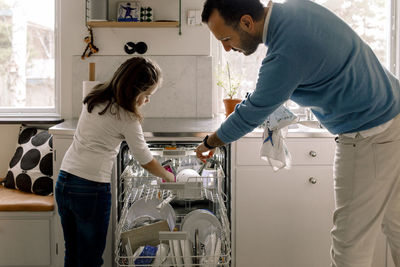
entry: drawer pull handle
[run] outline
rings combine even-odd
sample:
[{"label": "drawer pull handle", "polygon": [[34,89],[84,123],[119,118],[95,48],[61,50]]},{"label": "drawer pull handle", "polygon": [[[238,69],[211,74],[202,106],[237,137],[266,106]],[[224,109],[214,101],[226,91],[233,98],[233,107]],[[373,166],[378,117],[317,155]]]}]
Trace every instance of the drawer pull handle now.
[{"label": "drawer pull handle", "polygon": [[317,179],[313,177],[311,177],[310,176],[309,181],[311,184],[316,184],[317,183]]},{"label": "drawer pull handle", "polygon": [[310,151],[309,154],[311,157],[316,157],[317,156],[317,152],[313,151]]}]

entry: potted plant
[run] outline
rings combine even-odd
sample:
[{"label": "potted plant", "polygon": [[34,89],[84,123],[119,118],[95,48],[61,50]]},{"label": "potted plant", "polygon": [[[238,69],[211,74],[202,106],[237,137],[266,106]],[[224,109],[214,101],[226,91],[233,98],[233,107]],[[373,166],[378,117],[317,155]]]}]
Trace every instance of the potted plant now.
[{"label": "potted plant", "polygon": [[217,82],[217,85],[222,88],[223,88],[224,92],[224,96],[225,95],[223,100],[225,108],[225,114],[227,118],[234,110],[236,105],[242,101],[242,99],[238,98],[238,95],[241,81],[239,76],[233,76],[230,69],[229,64],[227,61],[226,66],[226,70],[220,72]]}]

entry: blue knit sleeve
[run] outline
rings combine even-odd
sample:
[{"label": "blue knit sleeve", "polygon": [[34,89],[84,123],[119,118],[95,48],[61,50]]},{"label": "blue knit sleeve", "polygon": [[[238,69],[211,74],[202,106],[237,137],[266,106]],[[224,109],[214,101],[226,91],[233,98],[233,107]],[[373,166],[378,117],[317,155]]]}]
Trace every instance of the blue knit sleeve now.
[{"label": "blue knit sleeve", "polygon": [[235,111],[225,120],[217,131],[218,137],[225,143],[229,143],[237,140],[251,131],[259,125],[277,108],[290,98],[291,95],[300,83],[301,77],[301,70],[296,68],[296,62],[287,56],[275,54],[270,54],[263,60],[259,75],[255,91],[245,100],[236,106]]}]

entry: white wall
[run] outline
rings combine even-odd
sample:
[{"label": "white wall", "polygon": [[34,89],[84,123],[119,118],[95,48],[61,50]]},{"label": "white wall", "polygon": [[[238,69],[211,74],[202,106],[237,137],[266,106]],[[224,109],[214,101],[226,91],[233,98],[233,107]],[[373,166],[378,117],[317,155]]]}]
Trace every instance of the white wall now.
[{"label": "white wall", "polygon": [[4,178],[6,176],[8,169],[9,163],[16,150],[17,139],[20,127],[20,125],[18,124],[14,124],[12,125],[0,125],[0,152],[1,150],[0,157],[0,178]]},{"label": "white wall", "polygon": [[[145,55],[153,56],[174,55],[210,55],[211,51],[210,45],[211,41],[211,35],[206,26],[187,27],[186,22],[187,9],[202,9],[203,0],[182,0],[182,35],[178,35],[178,28],[94,28],[94,44],[101,50],[93,58],[97,56],[114,55],[127,55],[123,50],[124,44],[129,41],[135,42],[142,41],[146,42],[149,48]],[[73,74],[73,56],[80,56],[84,50],[85,46],[83,39],[88,34],[85,24],[85,0],[60,0],[59,8],[60,12],[59,21],[60,28],[59,45],[60,56],[59,75],[59,80],[61,88],[61,116],[66,119],[74,117],[73,106],[73,84],[72,80]],[[173,15],[178,20],[178,0],[143,0],[140,2],[153,7],[155,14],[155,19],[173,19]],[[110,18],[116,11],[116,1],[110,1]],[[91,62],[91,58],[89,58],[84,61]]]},{"label": "white wall", "polygon": [[[212,117],[216,110],[211,103],[214,101],[212,88],[213,86],[213,64],[211,56],[189,56],[185,55],[179,56],[162,56],[147,56],[159,64],[162,70],[163,83],[151,99],[150,103],[146,104],[142,111],[145,118],[153,117],[162,118],[208,118]],[[73,108],[72,117],[78,117],[82,108],[82,99],[83,95],[82,88],[83,81],[87,81],[89,67],[86,61],[81,60],[80,56],[74,56],[73,62],[72,97]],[[91,59],[96,67],[96,78],[100,83],[109,80],[115,71],[126,60],[131,56],[112,56],[96,56]]]}]

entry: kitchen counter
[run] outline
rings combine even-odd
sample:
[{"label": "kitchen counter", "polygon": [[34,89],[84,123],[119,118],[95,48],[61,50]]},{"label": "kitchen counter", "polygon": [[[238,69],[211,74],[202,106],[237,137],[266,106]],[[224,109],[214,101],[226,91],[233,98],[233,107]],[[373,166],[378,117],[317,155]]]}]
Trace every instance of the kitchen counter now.
[{"label": "kitchen counter", "polygon": [[[203,137],[208,134],[212,133],[217,130],[220,124],[224,121],[225,117],[223,116],[218,116],[214,118],[145,118],[142,124],[143,131],[146,138],[159,137]],[[306,127],[302,125],[297,124],[289,126],[288,138],[293,137],[334,137],[325,129],[319,129]],[[50,133],[55,134],[60,134],[73,135],[77,125],[78,119],[70,119],[54,126],[49,129]],[[262,137],[263,129],[257,127],[254,131],[246,135],[246,137]]]},{"label": "kitchen counter", "polygon": [[[202,137],[215,131],[223,121],[224,117],[221,116],[216,118],[147,118],[143,120],[142,126],[145,137]],[[72,120],[67,120],[50,128],[49,131],[52,134],[60,134],[73,135],[75,131],[78,121],[78,119],[70,119]]]},{"label": "kitchen counter", "polygon": [[[299,124],[292,124],[294,125],[289,125],[288,133],[286,137],[289,138],[304,138],[313,137],[332,138],[335,136],[329,132],[324,128],[315,128],[307,127],[303,125]],[[264,131],[264,129],[260,127],[258,127],[250,133],[245,136],[248,137],[262,137],[262,135]],[[316,121],[315,124],[319,124]]]}]

